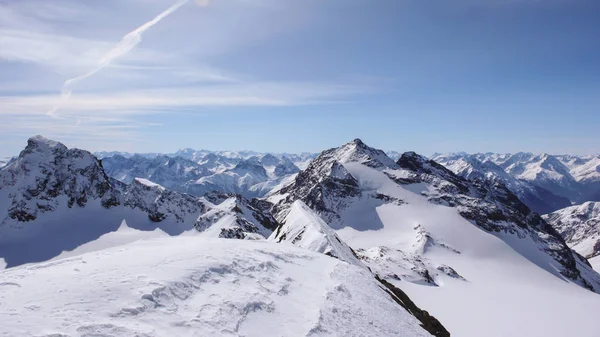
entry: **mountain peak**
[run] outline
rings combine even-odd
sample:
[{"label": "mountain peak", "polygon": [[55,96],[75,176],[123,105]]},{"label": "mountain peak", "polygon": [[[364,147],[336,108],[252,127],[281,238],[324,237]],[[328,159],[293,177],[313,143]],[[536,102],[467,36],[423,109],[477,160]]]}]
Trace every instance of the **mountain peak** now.
[{"label": "mountain peak", "polygon": [[44,137],[40,135],[36,135],[28,139],[28,142],[25,151],[26,153],[51,151],[55,149],[67,150],[67,147],[61,143]]},{"label": "mountain peak", "polygon": [[357,138],[350,142],[332,150],[332,154],[335,159],[342,163],[357,162],[371,167],[378,168],[384,167],[395,168],[396,166],[395,162],[390,158],[386,154],[383,150],[377,149],[370,147]]},{"label": "mountain peak", "polygon": [[349,143],[352,144],[366,146],[366,145],[360,138],[356,138]]}]

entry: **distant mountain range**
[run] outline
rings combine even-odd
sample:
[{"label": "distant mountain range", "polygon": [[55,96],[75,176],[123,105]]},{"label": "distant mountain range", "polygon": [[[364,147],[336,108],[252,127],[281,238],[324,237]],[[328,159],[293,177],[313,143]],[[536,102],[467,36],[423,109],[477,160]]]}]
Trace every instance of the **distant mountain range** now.
[{"label": "distant mountain range", "polygon": [[434,155],[432,159],[446,166],[454,172],[468,179],[486,180],[503,183],[529,206],[540,214],[549,213],[567,206],[588,201],[600,201],[600,156],[582,156],[560,155],[555,156],[546,154],[535,155],[530,153],[504,154],[487,153],[483,154],[476,154],[456,153],[458,154]]}]

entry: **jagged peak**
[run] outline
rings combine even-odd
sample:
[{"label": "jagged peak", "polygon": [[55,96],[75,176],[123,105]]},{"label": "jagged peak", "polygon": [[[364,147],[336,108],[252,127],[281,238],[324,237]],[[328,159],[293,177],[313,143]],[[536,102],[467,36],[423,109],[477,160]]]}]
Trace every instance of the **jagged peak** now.
[{"label": "jagged peak", "polygon": [[329,151],[335,159],[342,163],[358,162],[371,167],[380,168],[380,167],[395,168],[396,164],[392,159],[388,157],[386,153],[382,150],[370,147],[361,140],[357,138],[350,142]]},{"label": "jagged peak", "polygon": [[28,139],[27,145],[25,149],[26,153],[51,151],[55,149],[62,150],[67,150],[68,148],[63,144],[57,141],[49,139],[45,137],[40,135],[36,135]]},{"label": "jagged peak", "polygon": [[280,159],[270,153],[267,153],[262,156],[261,161],[270,160],[277,161]]},{"label": "jagged peak", "polygon": [[409,151],[402,154],[396,163],[401,167],[407,169],[415,171],[420,171],[427,168],[427,164],[436,163],[436,162],[416,153],[413,151]]},{"label": "jagged peak", "polygon": [[366,145],[360,138],[356,138],[352,140],[349,144],[353,144],[361,146],[366,146]]}]

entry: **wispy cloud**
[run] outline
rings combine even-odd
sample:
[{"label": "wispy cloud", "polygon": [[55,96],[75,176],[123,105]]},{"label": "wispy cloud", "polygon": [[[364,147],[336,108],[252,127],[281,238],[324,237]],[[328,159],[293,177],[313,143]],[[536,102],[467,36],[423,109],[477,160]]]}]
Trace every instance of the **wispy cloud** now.
[{"label": "wispy cloud", "polygon": [[[64,106],[64,113],[65,117],[79,118],[91,111],[97,111],[107,115],[126,115],[133,110],[137,114],[153,114],[159,112],[170,112],[177,108],[192,108],[222,106],[238,107],[249,106],[282,106],[316,104],[332,102],[340,102],[349,96],[370,91],[370,87],[332,83],[290,82],[251,82],[214,85],[168,88],[159,88],[143,90],[133,90],[122,92],[82,93],[74,96]],[[11,114],[43,115],[48,106],[56,104],[57,97],[50,94],[34,95],[0,96],[0,115]]]},{"label": "wispy cloud", "polygon": [[[34,0],[7,2],[0,1],[0,71],[11,76],[0,76],[0,134],[22,137],[40,133],[61,139],[79,139],[78,147],[88,143],[96,145],[111,139],[135,140],[147,130],[158,126],[146,120],[160,120],[164,114],[176,119],[178,114],[200,114],[247,107],[279,107],[339,103],[372,89],[351,82],[314,80],[302,75],[302,81],[274,79],[253,72],[251,67],[230,67],[228,56],[237,56],[234,52],[295,27],[304,20],[305,11],[299,10],[316,0],[283,5],[277,0],[229,0],[213,1],[209,7],[207,0],[107,0],[100,2],[83,2],[76,0]],[[187,10],[177,10],[188,4]]]},{"label": "wispy cloud", "polygon": [[72,88],[76,83],[92,76],[122,57],[126,55],[142,41],[142,35],[149,29],[190,1],[191,0],[179,0],[179,1],[158,15],[153,19],[145,23],[124,36],[118,44],[112,48],[101,58],[96,66],[91,70],[81,75],[66,80],[63,85],[60,102],[47,112],[46,115],[54,117],[56,112],[70,97],[72,93]]},{"label": "wispy cloud", "polygon": [[28,135],[41,133],[60,139],[67,137],[84,141],[108,139],[137,139],[142,131],[158,125],[147,121],[149,115],[167,115],[174,119],[181,114],[195,114],[218,113],[226,109],[237,109],[247,107],[278,107],[308,105],[343,104],[350,96],[371,91],[371,87],[334,83],[286,82],[263,82],[241,83],[232,82],[215,85],[169,88],[159,88],[144,90],[132,90],[123,92],[81,93],[74,95],[61,109],[61,119],[49,118],[45,116],[45,111],[56,103],[58,97],[52,94],[5,96],[0,96],[0,117],[8,122],[0,125],[0,133],[7,135],[14,134]]}]

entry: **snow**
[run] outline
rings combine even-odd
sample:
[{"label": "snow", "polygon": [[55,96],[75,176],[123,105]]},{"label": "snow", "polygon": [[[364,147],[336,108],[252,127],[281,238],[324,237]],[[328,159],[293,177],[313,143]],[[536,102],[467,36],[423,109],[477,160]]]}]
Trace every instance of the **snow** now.
[{"label": "snow", "polygon": [[595,271],[600,272],[600,256],[598,256],[589,260],[589,261]]},{"label": "snow", "polygon": [[230,197],[217,205],[213,205],[208,211],[200,216],[196,221],[195,228],[200,231],[202,236],[213,237],[222,237],[222,233],[235,229],[240,228],[245,238],[254,240],[259,239],[264,240],[271,235],[272,230],[264,227],[256,217],[255,210],[250,209],[247,204],[237,197]]},{"label": "snow", "polygon": [[584,164],[579,166],[575,166],[571,171],[571,173],[576,180],[582,182],[595,182],[600,181],[600,156],[597,157],[585,158],[589,160]]},{"label": "snow", "polygon": [[[157,238],[168,237],[168,234],[158,228],[150,231],[144,231],[129,227],[124,219],[116,231],[107,233],[101,236],[97,239],[83,244],[70,251],[64,251],[57,256],[51,259],[50,261],[64,259],[64,258],[78,256],[90,252],[99,251],[105,249],[124,245],[141,240]],[[0,270],[3,269],[0,265]]]},{"label": "snow", "polygon": [[[454,161],[459,158],[476,158],[482,162],[489,161],[497,165],[514,178],[527,181],[545,189],[556,195],[567,198],[573,201],[581,201],[583,192],[581,182],[592,182],[600,179],[600,172],[593,173],[595,169],[593,156],[561,156],[545,154],[520,153],[510,154],[482,153],[470,155],[465,153],[443,155],[436,155],[433,160],[439,160],[449,165],[448,160]],[[449,166],[453,171],[458,167]]]},{"label": "snow", "polygon": [[220,155],[205,151],[196,151],[188,149],[172,155],[161,155],[154,157],[149,157],[141,155],[131,155],[127,156],[117,155],[103,159],[103,165],[108,175],[122,182],[129,184],[137,178],[145,179],[149,182],[158,184],[170,190],[201,196],[214,191],[241,194],[248,198],[265,196],[275,189],[292,179],[299,170],[290,159],[267,154],[248,157],[232,157]]},{"label": "snow", "polygon": [[[456,209],[429,203],[421,193],[427,186],[422,184],[417,188],[398,185],[379,171],[355,162],[343,163],[347,170],[358,180],[364,195],[377,191],[406,202],[401,205],[389,203],[383,205],[364,199],[354,203],[341,213],[342,219],[340,223],[332,225],[341,239],[355,249],[369,250],[379,246],[408,253],[414,251],[419,227],[425,230],[447,248],[439,244],[431,246],[421,254],[422,268],[436,270],[438,266],[448,266],[454,269],[464,280],[440,272],[431,273],[437,286],[424,286],[423,280],[413,275],[403,280],[387,279],[404,291],[420,306],[439,319],[453,335],[470,337],[489,336],[566,336],[571,335],[595,337],[600,334],[600,323],[596,317],[600,301],[600,296],[566,280],[558,273],[556,262],[538,248],[530,238],[519,239],[517,235],[504,234],[493,235],[482,230],[460,216]],[[399,263],[395,265],[384,259],[382,265],[375,261],[363,261],[375,271],[390,274],[405,275],[410,268]],[[394,260],[403,256],[392,255]]]},{"label": "snow", "polygon": [[355,256],[350,247],[341,241],[332,229],[316,214],[305,204],[301,201],[297,200],[292,205],[282,227],[277,229],[269,238],[269,241],[282,242],[289,242],[299,247],[316,252],[333,256],[347,262],[364,268],[364,265]]},{"label": "snow", "polygon": [[0,272],[0,336],[281,336],[430,336],[418,326],[418,321],[389,297],[368,271],[327,256],[289,246],[263,242],[239,241],[193,237],[179,237],[141,241],[65,259],[14,268]]},{"label": "snow", "polygon": [[12,159],[12,157],[6,157],[4,158],[0,158],[0,169],[1,169],[7,165]]},{"label": "snow", "polygon": [[152,182],[146,179],[142,178],[135,178],[135,181],[145,186],[153,188],[157,188],[161,190],[164,190],[165,188],[158,184]]},{"label": "snow", "polygon": [[544,217],[563,237],[569,246],[583,256],[589,258],[600,254],[600,202],[586,202],[586,203],[565,208],[544,216]]},{"label": "snow", "polygon": [[387,167],[395,167],[396,163],[386,155],[384,151],[372,149],[367,146],[359,139],[356,139],[344,145],[336,150],[334,157],[338,162],[358,162],[364,164],[370,164],[379,165]]}]

